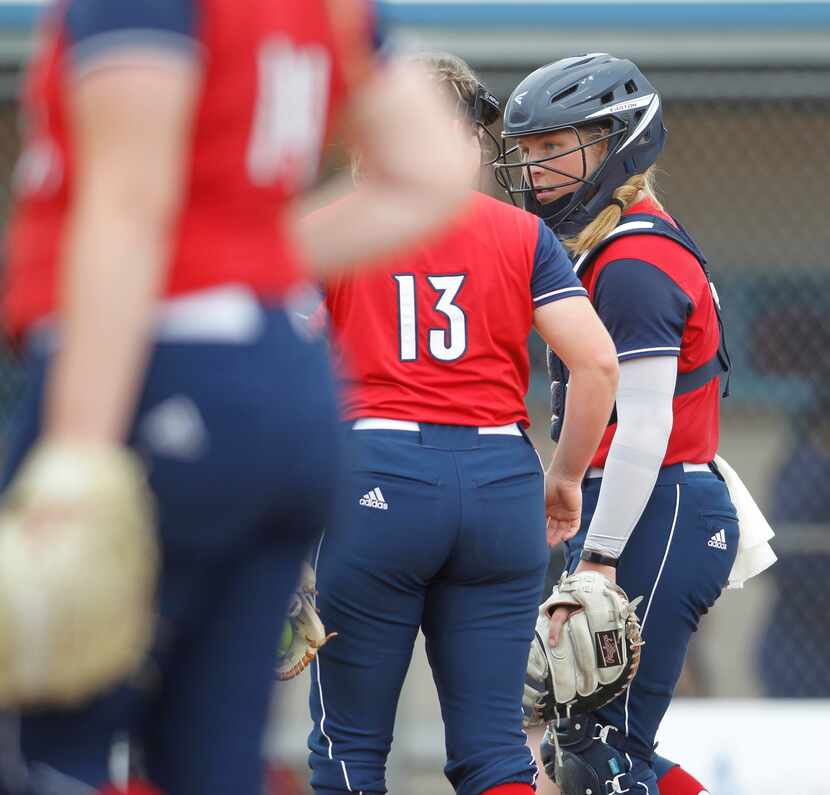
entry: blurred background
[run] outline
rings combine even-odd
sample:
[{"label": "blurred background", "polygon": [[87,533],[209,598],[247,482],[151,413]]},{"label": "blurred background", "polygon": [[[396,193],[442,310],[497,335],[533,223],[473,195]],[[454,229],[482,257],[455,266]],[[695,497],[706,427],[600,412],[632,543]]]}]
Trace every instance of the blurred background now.
[{"label": "blurred background", "polygon": [[[401,47],[450,50],[468,60],[503,101],[526,73],[544,63],[581,52],[606,51],[635,60],[663,96],[669,140],[660,165],[659,192],[668,210],[683,223],[707,254],[721,298],[734,367],[731,397],[724,403],[721,453],[740,473],[776,530],[777,565],[742,590],[725,593],[693,642],[680,693],[660,732],[660,752],[681,762],[707,784],[712,795],[757,795],[787,792],[815,795],[830,793],[823,742],[830,720],[830,221],[830,2],[644,0],[640,2],[527,0],[520,2],[387,0],[379,4],[391,34]],[[450,793],[442,777],[443,733],[430,674],[419,648],[401,700],[389,777],[391,793]],[[0,226],[5,222],[18,143],[16,103],[21,71],[31,50],[34,24],[45,3],[0,2]],[[297,792],[305,792],[306,679],[278,688],[282,720],[268,741],[268,753],[295,771]],[[534,420],[534,437],[543,458],[549,454],[547,392],[542,346],[530,339],[535,375],[528,398]],[[0,455],[12,412],[25,381],[11,352],[0,347]]]}]

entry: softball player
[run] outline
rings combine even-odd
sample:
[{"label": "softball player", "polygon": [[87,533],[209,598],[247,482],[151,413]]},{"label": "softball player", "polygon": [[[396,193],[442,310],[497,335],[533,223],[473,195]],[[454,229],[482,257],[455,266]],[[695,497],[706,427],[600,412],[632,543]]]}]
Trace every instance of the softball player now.
[{"label": "softball player", "polygon": [[[737,518],[725,484],[712,463],[719,441],[719,402],[729,367],[716,297],[703,254],[678,222],[667,213],[653,193],[653,166],[665,142],[660,96],[633,63],[601,53],[563,59],[534,71],[515,88],[505,111],[503,156],[496,173],[515,201],[521,201],[563,239],[575,258],[574,268],[614,341],[621,369],[615,408],[583,484],[582,520],[579,530],[555,534],[566,543],[568,571],[594,568],[618,583],[630,597],[644,596],[638,610],[645,642],[638,674],[625,694],[584,722],[589,740],[562,733],[563,748],[578,747],[581,787],[609,783],[614,774],[595,768],[589,737],[600,739],[620,758],[618,787],[634,787],[662,795],[696,795],[704,788],[680,768],[653,755],[656,734],[678,680],[692,633],[726,584],[738,546]],[[577,405],[566,366],[554,352],[549,355],[553,402],[552,438],[559,439],[563,421]],[[551,619],[551,645],[555,645],[568,612],[560,607]]]},{"label": "softball player", "polygon": [[[447,778],[462,795],[531,794],[536,772],[521,729],[521,697],[527,653],[547,559],[545,494],[541,464],[524,431],[529,423],[523,400],[528,384],[527,337],[532,325],[571,367],[577,404],[562,432],[562,442],[547,474],[548,515],[557,528],[575,525],[579,512],[579,484],[606,422],[616,381],[616,363],[612,346],[555,236],[535,216],[471,190],[467,208],[449,230],[407,256],[388,261],[375,273],[346,278],[330,286],[326,297],[335,339],[344,357],[350,462],[331,525],[326,530],[316,555],[318,606],[327,629],[340,635],[321,649],[313,666],[310,704],[314,725],[309,741],[315,793],[386,792],[385,770],[399,694],[419,628],[423,631],[446,728]],[[467,143],[470,185],[477,181],[482,154],[478,126],[494,119],[494,100],[460,59],[444,55],[431,60],[434,77],[458,103],[458,131]]]},{"label": "softball player", "polygon": [[[127,526],[121,537],[136,536],[145,465],[157,501],[162,558],[154,642],[136,633],[118,647],[118,666],[93,681],[88,672],[145,608],[136,600],[80,649],[65,625],[48,626],[60,605],[28,590],[9,596],[26,572],[3,569],[1,703],[43,706],[23,714],[20,740],[29,771],[26,794],[126,791],[125,780],[108,789],[110,749],[129,734],[142,745],[151,780],[169,795],[259,795],[262,788],[261,744],[282,614],[313,534],[324,520],[335,469],[336,410],[325,346],[299,327],[291,310],[305,292],[304,260],[325,273],[374,248],[378,254],[435,227],[466,195],[446,107],[436,92],[402,71],[376,69],[370,7],[352,2],[346,15],[324,2],[249,3],[189,0],[68,0],[51,7],[27,91],[28,142],[18,171],[18,203],[10,232],[5,320],[25,355],[30,383],[3,478],[3,538],[27,550],[19,569],[74,571],[94,582],[110,570],[109,586],[66,623],[79,632],[100,614],[128,574],[153,584],[142,556],[123,556],[60,567],[95,530],[107,549],[107,534]],[[342,208],[324,236],[311,221],[298,230],[287,221],[292,199],[314,175],[328,128],[337,119],[361,136],[376,175],[361,186],[355,206]],[[18,660],[10,657],[15,622],[26,624]],[[376,132],[388,124],[403,131],[393,147]],[[402,79],[407,84],[407,106],[395,101]],[[72,654],[48,656],[62,638]],[[83,677],[67,690],[67,670]],[[136,639],[136,659],[121,660]],[[404,203],[389,206],[393,191]]]}]

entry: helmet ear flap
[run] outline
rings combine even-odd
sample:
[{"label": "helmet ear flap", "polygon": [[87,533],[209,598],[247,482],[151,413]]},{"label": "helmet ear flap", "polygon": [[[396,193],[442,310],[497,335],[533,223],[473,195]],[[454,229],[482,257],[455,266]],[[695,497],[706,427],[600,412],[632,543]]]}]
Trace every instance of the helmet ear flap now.
[{"label": "helmet ear flap", "polygon": [[473,111],[474,121],[486,127],[498,121],[501,115],[501,104],[497,97],[491,93],[483,83],[479,83],[477,87],[476,93],[473,105]]}]

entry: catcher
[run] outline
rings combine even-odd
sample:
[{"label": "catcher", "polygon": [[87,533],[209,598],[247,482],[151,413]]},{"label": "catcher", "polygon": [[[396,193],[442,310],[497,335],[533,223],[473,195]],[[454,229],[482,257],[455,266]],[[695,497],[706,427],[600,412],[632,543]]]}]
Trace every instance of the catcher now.
[{"label": "catcher", "polygon": [[[496,174],[514,199],[543,219],[570,249],[579,276],[615,344],[621,369],[615,407],[573,508],[580,530],[550,526],[549,543],[565,541],[567,572],[543,608],[530,663],[532,688],[525,699],[533,720],[551,721],[543,754],[546,769],[565,795],[627,791],[671,795],[698,794],[706,789],[679,766],[654,754],[655,737],[679,678],[691,636],[728,581],[740,544],[736,509],[714,455],[718,450],[720,397],[727,392],[729,363],[717,299],[703,253],[655,197],[653,167],[665,143],[660,95],[632,62],[597,53],[560,60],[536,70],[516,87],[505,111],[503,155]],[[559,439],[564,416],[577,407],[566,366],[551,353],[553,439]],[[640,628],[626,594],[644,597],[637,610]]]}]

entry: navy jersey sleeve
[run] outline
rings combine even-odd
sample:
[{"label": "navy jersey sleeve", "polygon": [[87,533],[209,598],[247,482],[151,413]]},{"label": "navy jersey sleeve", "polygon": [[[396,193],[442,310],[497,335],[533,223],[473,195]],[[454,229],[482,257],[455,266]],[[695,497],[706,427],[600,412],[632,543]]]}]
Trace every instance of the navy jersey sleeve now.
[{"label": "navy jersey sleeve", "polygon": [[84,64],[89,60],[114,48],[141,47],[176,51],[194,55],[198,53],[197,34],[198,0],[70,0],[66,11],[65,28],[73,65]]},{"label": "navy jersey sleeve", "polygon": [[657,267],[641,260],[624,259],[613,261],[606,266],[599,276],[594,295],[594,306],[614,341],[620,361],[649,356],[679,356],[682,336],[688,316],[693,307],[691,300],[673,280]]},{"label": "navy jersey sleeve", "polygon": [[574,272],[572,264],[561,243],[541,219],[539,225],[539,233],[535,252],[534,263],[531,279],[531,293],[534,309],[559,299],[581,295],[586,296],[587,292]]}]

